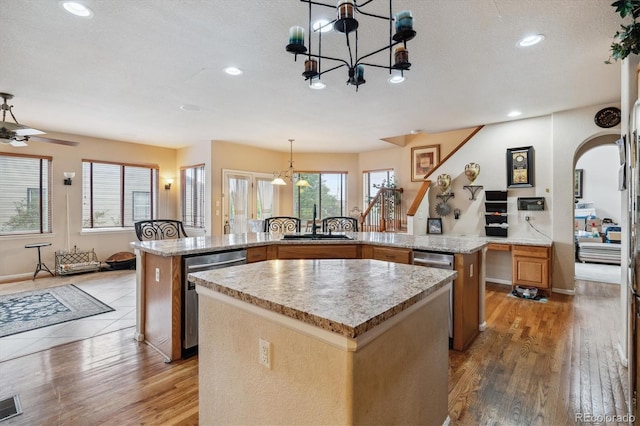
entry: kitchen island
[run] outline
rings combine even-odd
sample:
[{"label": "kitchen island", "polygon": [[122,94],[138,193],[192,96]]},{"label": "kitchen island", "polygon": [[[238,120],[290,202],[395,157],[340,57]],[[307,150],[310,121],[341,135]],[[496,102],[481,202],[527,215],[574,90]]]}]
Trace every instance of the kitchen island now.
[{"label": "kitchen island", "polygon": [[449,288],[457,272],[367,259],[347,260],[275,260],[191,274],[188,278],[196,283],[200,307],[199,348],[200,423],[207,424],[444,424],[447,420],[447,389]]},{"label": "kitchen island", "polygon": [[453,285],[452,306],[453,310],[452,347],[457,350],[465,350],[473,341],[479,331],[484,329],[484,257],[488,241],[482,237],[460,237],[443,235],[431,236],[415,236],[403,234],[368,232],[364,233],[347,233],[348,240],[284,240],[282,234],[272,233],[253,233],[184,238],[175,240],[147,241],[130,243],[137,253],[137,313],[136,338],[149,344],[158,350],[168,362],[186,356],[182,344],[185,333],[183,329],[185,297],[183,289],[185,285],[184,259],[198,255],[226,252],[236,250],[246,250],[247,263],[278,259],[374,259],[397,263],[412,264],[415,250],[455,255],[455,266],[458,276]]}]

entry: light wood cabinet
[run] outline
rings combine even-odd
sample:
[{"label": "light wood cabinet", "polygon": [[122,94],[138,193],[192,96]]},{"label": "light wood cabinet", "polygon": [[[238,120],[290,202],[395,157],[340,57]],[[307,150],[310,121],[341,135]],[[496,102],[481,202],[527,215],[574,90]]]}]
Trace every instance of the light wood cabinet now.
[{"label": "light wood cabinet", "polygon": [[551,258],[551,248],[540,246],[514,246],[512,259],[513,277],[513,285],[517,285],[534,287],[546,290],[551,290],[550,264]]},{"label": "light wood cabinet", "polygon": [[453,297],[452,301],[453,313],[453,340],[452,345],[453,349],[461,351],[465,350],[473,341],[479,332],[479,311],[480,289],[479,280],[480,254],[478,252],[470,254],[455,254],[455,269],[458,274],[457,278],[453,281]]},{"label": "light wood cabinet", "polygon": [[405,264],[412,264],[412,249],[396,248],[363,245],[362,258],[379,260]]},{"label": "light wood cabinet", "polygon": [[257,247],[251,247],[247,248],[247,263],[252,263],[257,262],[264,261],[268,259],[267,246],[259,246]]},{"label": "light wood cabinet", "polygon": [[359,245],[355,244],[325,244],[303,245],[285,245],[277,245],[277,259],[353,259],[360,258],[360,254]]}]

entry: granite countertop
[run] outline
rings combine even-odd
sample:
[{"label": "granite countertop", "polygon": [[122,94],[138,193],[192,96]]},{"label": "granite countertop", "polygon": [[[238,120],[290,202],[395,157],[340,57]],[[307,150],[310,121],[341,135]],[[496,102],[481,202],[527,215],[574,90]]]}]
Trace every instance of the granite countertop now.
[{"label": "granite countertop", "polygon": [[404,248],[449,253],[473,253],[485,247],[488,243],[551,246],[553,242],[549,239],[539,239],[510,237],[502,238],[466,235],[424,235],[418,236],[396,233],[371,232],[351,233],[344,233],[354,239],[348,240],[282,240],[283,235],[276,233],[252,233],[194,237],[171,240],[132,242],[131,246],[142,251],[162,256],[177,256],[247,248],[255,246],[261,246],[273,244],[288,245],[329,244],[363,244]]},{"label": "granite countertop", "polygon": [[373,232],[361,233],[344,233],[353,239],[347,240],[284,240],[282,234],[274,233],[252,233],[194,237],[171,240],[132,242],[131,246],[142,251],[162,256],[178,256],[229,250],[274,244],[285,245],[336,244],[363,244],[424,250],[451,253],[473,253],[483,248],[488,242],[485,237],[436,235],[432,236],[416,236],[405,234]]},{"label": "granite countertop", "polygon": [[457,277],[456,271],[429,268],[372,260],[273,260],[189,274],[189,280],[200,286],[350,338],[355,338],[399,313],[443,287]]}]

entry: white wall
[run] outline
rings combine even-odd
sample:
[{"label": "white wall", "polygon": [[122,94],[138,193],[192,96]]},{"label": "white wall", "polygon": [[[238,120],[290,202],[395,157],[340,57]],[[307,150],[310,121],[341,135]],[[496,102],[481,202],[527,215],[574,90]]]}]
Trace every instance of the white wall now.
[{"label": "white wall", "polygon": [[620,223],[621,217],[621,212],[620,193],[618,190],[618,178],[619,158],[618,147],[613,144],[608,144],[595,147],[584,153],[578,160],[576,164],[576,169],[583,169],[583,196],[580,202],[592,202],[598,218],[610,218],[616,223]]},{"label": "white wall", "polygon": [[[540,235],[526,223],[523,216],[528,215],[532,217],[531,223],[547,236],[551,237],[551,212],[553,208],[548,192],[552,182],[550,163],[552,153],[550,136],[551,116],[534,118],[485,126],[452,157],[438,169],[437,174],[448,174],[453,178],[450,190],[455,195],[448,203],[452,210],[457,207],[462,211],[457,221],[453,214],[443,217],[443,230],[446,234],[485,236],[485,190],[508,190],[508,236],[513,237],[538,238]],[[511,148],[527,147],[531,145],[534,149],[535,165],[534,188],[507,188],[506,149]],[[462,187],[469,184],[464,172],[464,166],[470,162],[479,163],[481,170],[474,184],[485,187],[476,193],[476,200],[470,200],[470,193]],[[544,211],[527,212],[517,211],[517,197],[546,197],[547,206]],[[436,196],[442,192],[432,184],[428,193],[429,213],[430,217],[437,217],[435,207],[441,200]],[[415,228],[418,234],[427,229],[418,219]],[[432,176],[432,181],[436,181],[436,176]]]}]

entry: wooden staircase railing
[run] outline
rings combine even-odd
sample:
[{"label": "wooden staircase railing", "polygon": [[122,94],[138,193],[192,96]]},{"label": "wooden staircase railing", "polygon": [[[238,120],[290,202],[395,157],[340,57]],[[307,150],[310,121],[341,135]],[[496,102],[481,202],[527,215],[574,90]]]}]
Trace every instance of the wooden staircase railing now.
[{"label": "wooden staircase railing", "polygon": [[359,222],[360,231],[365,232],[403,232],[406,228],[405,214],[402,210],[402,198],[403,188],[393,188],[381,187],[361,216]]}]

